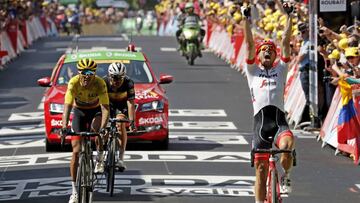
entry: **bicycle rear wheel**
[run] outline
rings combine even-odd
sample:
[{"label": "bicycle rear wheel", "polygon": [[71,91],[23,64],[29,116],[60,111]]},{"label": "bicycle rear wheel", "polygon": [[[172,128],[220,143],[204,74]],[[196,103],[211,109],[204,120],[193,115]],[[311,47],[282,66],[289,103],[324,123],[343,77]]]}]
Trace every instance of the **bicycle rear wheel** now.
[{"label": "bicycle rear wheel", "polygon": [[115,174],[115,160],[116,146],[116,142],[117,141],[113,140],[108,144],[110,144],[109,151],[108,149],[107,166],[107,191],[109,191],[112,198],[114,190]]}]

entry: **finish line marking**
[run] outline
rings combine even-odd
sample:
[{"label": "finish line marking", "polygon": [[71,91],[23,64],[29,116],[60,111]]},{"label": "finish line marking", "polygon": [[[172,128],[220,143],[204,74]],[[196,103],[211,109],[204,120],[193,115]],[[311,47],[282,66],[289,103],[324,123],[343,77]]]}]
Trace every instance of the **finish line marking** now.
[{"label": "finish line marking", "polygon": [[[250,162],[250,152],[220,152],[198,151],[127,151],[124,158],[126,162],[194,162],[227,163],[246,163]],[[32,166],[36,167],[46,165],[69,164],[71,159],[71,155],[70,151],[65,153],[53,153],[24,155],[6,156],[0,156],[0,168],[20,168],[26,166]],[[97,151],[92,153],[96,155]]]},{"label": "finish line marking", "polygon": [[[255,176],[233,176],[179,175],[116,175],[114,192],[122,195],[126,195],[167,196],[210,196],[227,197],[254,196],[254,190]],[[57,177],[55,178],[44,178],[4,181],[0,182],[0,201],[23,200],[44,198],[64,196],[68,196],[72,193],[70,177]],[[107,194],[105,177],[102,176],[95,188],[95,192]]]}]

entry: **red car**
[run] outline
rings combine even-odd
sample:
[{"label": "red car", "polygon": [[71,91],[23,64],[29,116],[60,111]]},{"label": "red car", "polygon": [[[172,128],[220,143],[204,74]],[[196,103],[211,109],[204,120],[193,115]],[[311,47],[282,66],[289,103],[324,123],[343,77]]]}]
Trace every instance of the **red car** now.
[{"label": "red car", "polygon": [[[48,87],[45,92],[44,110],[44,114],[46,141],[46,151],[52,151],[60,145],[60,137],[58,133],[62,125],[62,118],[64,98],[68,82],[77,72],[76,64],[79,59],[86,58],[91,58],[98,63],[97,75],[103,78],[107,73],[107,68],[110,63],[117,61],[123,62],[127,68],[127,75],[135,82],[135,90],[136,96],[135,100],[136,106],[136,119],[135,123],[139,132],[137,133],[128,133],[128,140],[142,140],[153,141],[159,148],[166,149],[169,141],[168,112],[168,99],[161,84],[167,84],[173,82],[173,77],[169,75],[161,74],[159,81],[155,76],[153,72],[149,61],[144,53],[140,52],[118,51],[105,51],[99,51],[81,52],[65,54],[61,56],[54,69],[51,77],[47,77],[39,79],[38,84],[44,87]],[[70,137],[67,137],[66,142],[70,143]],[[70,126],[72,116],[70,116]]]}]

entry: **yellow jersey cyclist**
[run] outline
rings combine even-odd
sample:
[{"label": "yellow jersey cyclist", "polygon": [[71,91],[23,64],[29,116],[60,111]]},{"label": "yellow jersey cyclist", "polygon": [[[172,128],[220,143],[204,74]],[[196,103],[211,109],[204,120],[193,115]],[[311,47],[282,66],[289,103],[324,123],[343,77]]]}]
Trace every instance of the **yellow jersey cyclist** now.
[{"label": "yellow jersey cyclist", "polygon": [[[136,131],[135,124],[134,119],[135,121],[135,95],[134,84],[133,80],[126,75],[126,66],[121,62],[114,62],[109,65],[108,70],[108,75],[104,79],[106,83],[110,102],[110,115],[112,118],[115,117],[119,119],[128,118],[130,121],[130,131]],[[127,135],[125,123],[120,123],[118,126],[118,130],[121,136],[119,140],[119,143],[121,147],[118,159],[116,162],[116,167],[121,171],[127,168],[124,163],[124,154],[126,149],[127,141]]]},{"label": "yellow jersey cyclist", "polygon": [[[290,59],[290,43],[292,24],[292,16],[293,6],[284,2],[283,7],[287,14],[287,20],[281,43],[281,57],[278,64],[274,63],[277,56],[277,52],[276,45],[270,40],[261,41],[256,48],[251,28],[250,7],[242,7],[242,12],[245,17],[244,27],[245,33],[245,41],[248,48],[245,69],[252,100],[254,112],[254,135],[252,145],[252,149],[271,149],[274,143],[277,148],[291,150],[295,148],[295,139],[288,125],[284,111],[284,92]],[[255,203],[264,203],[266,196],[266,183],[269,164],[269,158],[270,154],[255,154],[255,167],[256,171],[255,192]],[[281,179],[281,189],[283,193],[291,193],[291,188],[290,175],[293,158],[290,154],[283,153],[281,157],[280,162],[284,170],[284,174]],[[257,57],[260,64],[254,63]]]},{"label": "yellow jersey cyclist", "polygon": [[[71,111],[73,108],[72,130],[76,132],[93,131],[103,133],[108,121],[109,113],[109,100],[105,81],[101,78],[95,75],[97,64],[91,59],[80,59],[77,64],[78,75],[71,78],[68,84],[67,91],[65,95],[64,110],[62,120],[62,128],[61,133],[62,135],[66,134],[69,117]],[[72,179],[72,194],[70,197],[69,203],[78,203],[78,197],[75,186],[78,163],[80,148],[81,147],[80,143],[81,141],[79,137],[72,137],[71,141],[72,149],[72,156],[70,166],[70,172]],[[94,172],[97,173],[104,173],[104,158],[102,141],[97,137],[95,141],[98,152],[97,161]]]}]

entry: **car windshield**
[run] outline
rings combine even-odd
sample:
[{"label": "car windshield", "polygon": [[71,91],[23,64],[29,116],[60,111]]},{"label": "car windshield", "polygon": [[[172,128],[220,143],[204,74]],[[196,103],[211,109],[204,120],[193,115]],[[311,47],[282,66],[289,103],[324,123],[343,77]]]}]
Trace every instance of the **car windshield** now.
[{"label": "car windshield", "polygon": [[[153,82],[153,78],[149,69],[147,65],[144,61],[122,61],[125,65],[127,70],[127,74],[134,82],[135,83],[151,83]],[[59,85],[64,85],[68,84],[69,80],[74,76],[77,74],[77,70],[76,66],[77,62],[71,62],[69,63],[65,63],[61,68],[56,84]],[[97,60],[98,65],[96,73],[99,77],[103,77],[107,75],[107,73],[108,67],[111,62],[115,62],[116,61],[106,62],[98,62]]]}]

